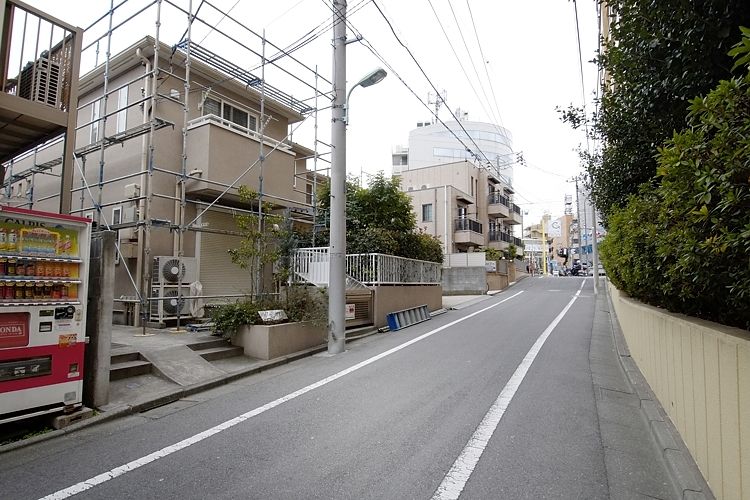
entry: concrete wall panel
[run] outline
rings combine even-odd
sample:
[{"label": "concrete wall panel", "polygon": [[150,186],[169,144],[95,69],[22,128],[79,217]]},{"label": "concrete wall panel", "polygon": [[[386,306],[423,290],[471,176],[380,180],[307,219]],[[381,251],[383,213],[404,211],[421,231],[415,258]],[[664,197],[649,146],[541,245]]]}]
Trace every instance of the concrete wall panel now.
[{"label": "concrete wall panel", "polygon": [[611,293],[616,313],[632,355],[657,397],[677,428],[717,498],[750,498],[750,332],[672,313],[634,301],[610,286]]}]

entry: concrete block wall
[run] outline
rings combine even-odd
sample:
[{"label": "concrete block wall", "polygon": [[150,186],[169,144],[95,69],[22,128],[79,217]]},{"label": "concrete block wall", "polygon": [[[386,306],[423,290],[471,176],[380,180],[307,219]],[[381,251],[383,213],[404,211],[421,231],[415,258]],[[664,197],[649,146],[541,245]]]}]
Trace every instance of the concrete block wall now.
[{"label": "concrete block wall", "polygon": [[473,295],[484,294],[488,290],[487,285],[486,269],[483,265],[482,267],[455,267],[443,268],[442,279],[442,287],[444,295]]},{"label": "concrete block wall", "polygon": [[609,288],[616,313],[632,357],[676,427],[716,497],[720,499],[750,499],[750,332],[672,313],[643,304],[628,297],[610,284]]}]

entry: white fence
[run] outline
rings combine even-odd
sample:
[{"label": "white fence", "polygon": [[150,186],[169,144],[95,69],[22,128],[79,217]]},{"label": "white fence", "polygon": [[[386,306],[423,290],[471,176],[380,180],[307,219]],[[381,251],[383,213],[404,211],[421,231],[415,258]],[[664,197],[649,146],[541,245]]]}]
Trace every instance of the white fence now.
[{"label": "white fence", "polygon": [[[439,284],[441,280],[441,267],[439,263],[424,261],[374,253],[366,254],[352,254],[346,256],[346,275],[354,281],[367,285],[420,284]],[[294,282],[308,282],[320,286],[328,286],[329,258],[328,247],[298,249],[292,259],[292,270],[290,280]]]}]

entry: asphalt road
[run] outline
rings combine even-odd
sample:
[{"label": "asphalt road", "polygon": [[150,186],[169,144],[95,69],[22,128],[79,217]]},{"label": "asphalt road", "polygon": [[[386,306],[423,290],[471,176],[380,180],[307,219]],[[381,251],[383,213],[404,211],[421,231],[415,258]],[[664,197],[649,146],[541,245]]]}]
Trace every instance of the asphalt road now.
[{"label": "asphalt road", "polygon": [[78,491],[76,498],[142,498],[383,499],[476,498],[608,498],[609,492],[589,360],[594,301],[591,279],[565,278],[557,279],[527,279],[499,295],[400,331],[370,337],[350,344],[346,353],[332,357],[316,355],[138,415],[104,424],[0,455],[0,499],[40,498],[55,493],[57,499]]}]

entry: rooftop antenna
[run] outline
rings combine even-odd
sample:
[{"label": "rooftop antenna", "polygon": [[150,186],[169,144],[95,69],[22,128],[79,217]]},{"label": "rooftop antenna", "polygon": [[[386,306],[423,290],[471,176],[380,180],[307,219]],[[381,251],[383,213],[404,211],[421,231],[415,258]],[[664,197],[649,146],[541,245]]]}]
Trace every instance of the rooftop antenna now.
[{"label": "rooftop antenna", "polygon": [[435,124],[439,115],[439,110],[441,106],[445,103],[447,95],[447,91],[443,88],[442,92],[434,94],[434,99],[432,92],[428,92],[428,105],[434,105],[434,115],[432,119],[432,124]]}]

